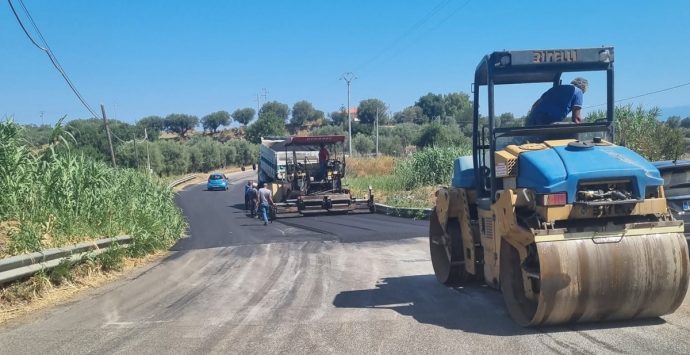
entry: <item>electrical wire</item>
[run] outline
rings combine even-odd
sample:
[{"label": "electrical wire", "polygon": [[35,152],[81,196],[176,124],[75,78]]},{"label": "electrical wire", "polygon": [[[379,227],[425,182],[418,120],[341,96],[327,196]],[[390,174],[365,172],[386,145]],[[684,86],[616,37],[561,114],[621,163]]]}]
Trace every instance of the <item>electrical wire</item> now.
[{"label": "electrical wire", "polygon": [[399,43],[423,25],[428,21],[441,10],[451,2],[451,0],[443,0],[430,10],[426,15],[416,22],[409,28],[398,37],[390,44],[384,48],[375,55],[365,62],[357,67],[355,71],[359,72],[364,70],[368,66],[384,55],[387,52],[394,49]]},{"label": "electrical wire", "polygon": [[[638,95],[617,100],[613,101],[616,103],[620,102],[634,99],[650,95],[659,93],[676,89],[682,87],[690,85],[690,81],[679,85],[654,91]],[[584,109],[592,108],[606,105],[606,103],[601,103],[603,104],[600,104],[589,106],[584,107]]]},{"label": "electrical wire", "polygon": [[[452,11],[446,16],[422,33],[417,37],[411,40],[410,44],[417,42],[427,37],[427,36],[454,16],[461,10],[467,6],[472,0],[467,0],[459,6],[459,7]],[[400,47],[396,50],[391,53],[388,57],[381,60],[381,64],[396,58],[410,48],[408,45],[404,47]]]},{"label": "electrical wire", "polygon": [[43,45],[42,47],[30,34],[26,28],[15,8],[12,0],[7,0],[10,7],[21,28],[32,43],[41,50],[46,53],[52,64],[61,75],[83,106],[96,118],[101,118],[101,116],[96,113],[86,101],[76,87],[60,64],[57,58],[49,46],[46,41],[22,0],[18,0],[20,5],[39,37]]}]

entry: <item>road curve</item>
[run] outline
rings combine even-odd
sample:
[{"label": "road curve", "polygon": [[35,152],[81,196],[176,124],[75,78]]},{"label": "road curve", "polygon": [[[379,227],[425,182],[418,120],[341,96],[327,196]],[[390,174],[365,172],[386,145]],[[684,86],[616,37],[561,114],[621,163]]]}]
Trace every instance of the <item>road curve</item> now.
[{"label": "road curve", "polygon": [[688,299],[675,314],[650,320],[529,329],[517,326],[507,315],[500,293],[478,285],[452,289],[439,285],[433,276],[426,239],[426,223],[376,215],[354,215],[290,219],[265,226],[245,216],[241,208],[241,179],[227,192],[207,192],[199,185],[180,192],[178,201],[190,222],[190,237],[179,242],[165,260],[137,271],[125,279],[83,295],[71,303],[53,308],[0,327],[0,353],[62,353],[66,354],[107,353],[154,354],[169,353],[359,353],[689,353],[690,349],[690,304]]}]

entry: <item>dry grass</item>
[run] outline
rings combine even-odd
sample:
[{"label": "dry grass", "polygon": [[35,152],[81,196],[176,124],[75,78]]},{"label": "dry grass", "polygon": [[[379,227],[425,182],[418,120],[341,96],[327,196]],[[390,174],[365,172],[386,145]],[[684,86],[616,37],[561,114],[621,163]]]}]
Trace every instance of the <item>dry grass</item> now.
[{"label": "dry grass", "polygon": [[15,283],[0,289],[0,324],[10,320],[48,307],[66,303],[79,294],[87,290],[99,287],[128,275],[135,269],[158,260],[167,255],[168,251],[162,251],[140,258],[124,258],[122,270],[105,272],[98,266],[88,262],[77,265],[71,271],[69,280],[64,280],[59,283],[51,281],[50,277],[42,273],[37,274],[25,281]]},{"label": "dry grass", "polygon": [[347,177],[359,177],[380,176],[391,175],[395,169],[396,159],[389,156],[381,156],[379,157],[370,157],[350,158],[346,161],[347,165]]},{"label": "dry grass", "polygon": [[3,258],[9,256],[9,252],[8,250],[10,242],[10,238],[11,234],[16,232],[20,229],[20,225],[18,221],[2,221],[0,224],[0,258]]}]

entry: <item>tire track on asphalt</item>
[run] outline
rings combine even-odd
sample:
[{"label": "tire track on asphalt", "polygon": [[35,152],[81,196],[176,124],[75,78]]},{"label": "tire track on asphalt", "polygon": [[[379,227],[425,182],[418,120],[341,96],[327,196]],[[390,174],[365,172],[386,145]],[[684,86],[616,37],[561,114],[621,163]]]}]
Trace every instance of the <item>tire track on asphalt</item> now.
[{"label": "tire track on asphalt", "polygon": [[[149,308],[155,309],[153,313],[143,319],[150,322],[147,327],[142,327],[134,326],[139,322],[134,322],[123,334],[104,343],[98,350],[99,353],[112,353],[122,349],[122,344],[128,344],[128,347],[134,348],[139,344],[146,342],[150,334],[154,333],[164,322],[175,321],[171,317],[179,318],[184,312],[186,307],[197,297],[210,287],[222,281],[222,279],[212,277],[209,284],[209,277],[199,277],[205,275],[207,270],[215,267],[214,263],[206,262],[202,267],[197,269],[184,280],[196,280],[192,283],[187,285],[189,289],[186,293],[172,301],[165,302],[164,300],[174,295],[180,288],[164,288],[164,292],[160,295],[158,304],[168,303],[160,314],[154,312],[160,308],[155,305]],[[220,256],[228,259],[220,265],[216,267],[215,271],[210,275],[216,275],[225,268],[229,268],[241,261],[241,258],[230,258],[241,249],[237,248],[223,248],[213,255],[213,257],[203,260],[219,260]],[[202,260],[189,260],[184,264],[188,265],[194,261],[194,263],[204,261]],[[199,286],[203,281],[204,285],[200,287]]]},{"label": "tire track on asphalt", "polygon": [[[243,303],[237,313],[227,320],[215,331],[208,335],[208,340],[203,344],[203,348],[209,351],[216,351],[221,342],[234,339],[232,332],[241,327],[250,314],[251,310],[259,304],[264,299],[280,278],[285,272],[287,268],[280,268],[290,260],[290,251],[289,247],[285,251],[279,250],[279,259],[273,266],[271,271],[266,280],[247,301]],[[281,244],[267,244],[268,249],[265,257],[269,263],[273,256],[271,252],[273,246],[283,249]]]}]

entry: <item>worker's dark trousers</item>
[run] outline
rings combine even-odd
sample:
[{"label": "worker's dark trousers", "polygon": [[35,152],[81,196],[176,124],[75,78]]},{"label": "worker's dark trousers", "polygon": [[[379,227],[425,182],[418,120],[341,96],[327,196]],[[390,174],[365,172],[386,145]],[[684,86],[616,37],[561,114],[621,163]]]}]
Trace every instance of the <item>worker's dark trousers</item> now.
[{"label": "worker's dark trousers", "polygon": [[245,196],[245,210],[249,210],[250,206],[250,198],[247,196]]}]

